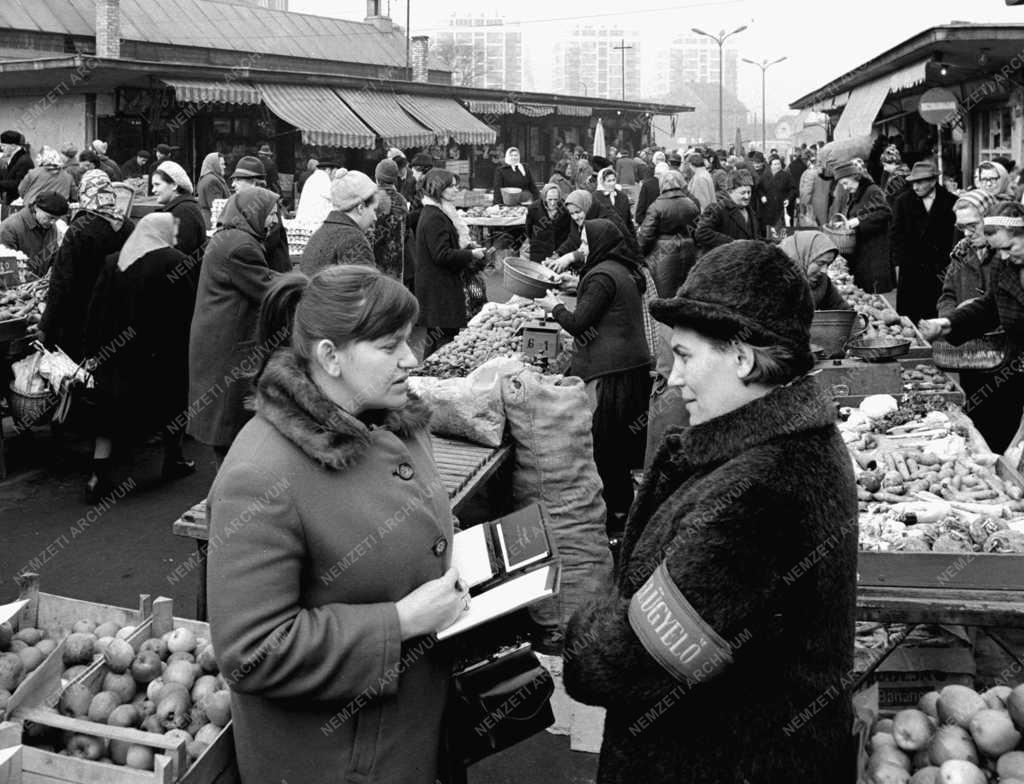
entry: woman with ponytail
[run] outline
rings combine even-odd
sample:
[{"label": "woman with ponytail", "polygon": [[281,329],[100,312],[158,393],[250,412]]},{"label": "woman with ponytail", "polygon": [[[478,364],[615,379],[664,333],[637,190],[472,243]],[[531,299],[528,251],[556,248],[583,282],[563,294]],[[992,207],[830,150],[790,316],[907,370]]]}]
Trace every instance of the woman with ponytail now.
[{"label": "woman with ponytail", "polygon": [[282,344],[257,370],[254,416],[235,438],[209,493],[211,547],[208,564],[211,632],[222,670],[229,673],[237,754],[243,783],[289,781],[311,784],[350,781],[432,784],[441,777],[439,746],[451,661],[430,636],[450,625],[468,606],[469,598],[451,565],[452,519],[448,498],[433,462],[426,407],[408,391],[407,378],[418,361],[407,343],[419,312],[416,300],[401,282],[362,264],[327,267],[309,280],[297,272],[280,277],[267,292],[258,320],[259,345]]}]

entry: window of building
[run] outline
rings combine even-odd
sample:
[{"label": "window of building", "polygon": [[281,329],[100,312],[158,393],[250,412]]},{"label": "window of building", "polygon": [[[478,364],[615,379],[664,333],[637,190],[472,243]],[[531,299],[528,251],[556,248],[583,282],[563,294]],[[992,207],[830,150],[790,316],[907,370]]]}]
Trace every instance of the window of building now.
[{"label": "window of building", "polygon": [[1002,156],[1013,157],[1012,131],[1013,127],[1012,109],[1004,107],[979,111],[977,115],[978,131],[977,136],[979,147],[979,160],[988,160],[992,158]]}]

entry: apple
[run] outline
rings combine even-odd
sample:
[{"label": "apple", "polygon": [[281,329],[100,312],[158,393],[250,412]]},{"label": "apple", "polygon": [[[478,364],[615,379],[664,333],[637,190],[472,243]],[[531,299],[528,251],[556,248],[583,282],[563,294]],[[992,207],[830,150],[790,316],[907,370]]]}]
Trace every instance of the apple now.
[{"label": "apple", "polygon": [[148,683],[146,690],[146,698],[155,702],[157,701],[157,695],[165,684],[162,678],[158,676]]},{"label": "apple", "polygon": [[191,699],[194,704],[200,704],[206,696],[214,693],[217,689],[216,678],[212,675],[203,675],[196,680],[191,691]]},{"label": "apple", "polygon": [[135,697],[137,690],[137,686],[132,676],[128,673],[115,673],[109,672],[104,675],[102,686],[103,690],[111,691],[119,696],[121,703],[128,703]]},{"label": "apple", "polygon": [[164,730],[159,717],[155,713],[144,719],[139,728],[144,731],[156,734],[162,734]]},{"label": "apple", "polygon": [[162,669],[162,663],[158,654],[151,650],[141,650],[134,658],[130,666],[131,674],[135,681],[141,684],[148,684],[161,675]]},{"label": "apple", "polygon": [[151,651],[157,654],[161,660],[166,660],[169,654],[166,642],[160,638],[151,638],[142,642],[139,651]]},{"label": "apple", "polygon": [[195,741],[198,743],[210,744],[216,739],[221,730],[221,728],[211,723],[203,726],[195,736]]},{"label": "apple", "polygon": [[108,744],[108,750],[112,764],[125,765],[127,757],[128,748],[133,745],[126,741],[116,740],[110,740]]},{"label": "apple", "polygon": [[13,635],[13,640],[17,640],[25,642],[29,646],[34,646],[45,637],[42,631],[33,627],[26,627]]},{"label": "apple", "polygon": [[133,744],[128,747],[125,765],[131,768],[142,770],[153,770],[154,764],[154,753],[152,749],[141,745]]},{"label": "apple", "polygon": [[97,623],[84,619],[75,623],[72,628],[72,633],[81,633],[94,634],[97,627]]},{"label": "apple", "polygon": [[0,623],[0,651],[4,650],[8,648],[13,637],[13,626],[8,622]]},{"label": "apple", "polygon": [[121,704],[120,696],[112,691],[101,691],[94,696],[91,700],[87,715],[89,720],[100,723],[106,723],[113,710]]},{"label": "apple", "polygon": [[59,712],[65,715],[81,718],[87,716],[93,695],[89,688],[81,683],[71,683],[61,695],[59,703]]},{"label": "apple", "polygon": [[189,663],[195,663],[195,657],[191,652],[183,651],[178,651],[180,652],[171,653],[166,660],[168,664],[175,661],[185,661]]},{"label": "apple", "polygon": [[66,745],[66,749],[71,756],[77,757],[89,760],[98,760],[103,756],[105,748],[103,740],[92,736],[81,734],[72,734]]},{"label": "apple", "polygon": [[215,692],[207,697],[203,702],[201,706],[212,723],[220,727],[226,726],[231,717],[231,707],[230,692],[224,690]]},{"label": "apple", "polygon": [[115,708],[110,714],[107,720],[108,725],[120,727],[137,727],[141,722],[142,718],[134,705],[130,704],[122,704]]},{"label": "apple", "polygon": [[48,638],[40,641],[35,647],[42,651],[45,657],[47,656],[55,650],[57,646],[57,641]]},{"label": "apple", "polygon": [[113,638],[102,652],[108,668],[113,672],[118,674],[126,672],[131,664],[135,656],[135,652],[130,643],[124,640]]},{"label": "apple", "polygon": [[195,682],[195,676],[193,665],[189,662],[179,660],[177,661],[169,661],[167,668],[162,676],[165,683],[180,683],[190,690]]},{"label": "apple", "polygon": [[190,652],[194,651],[196,644],[195,635],[189,630],[183,627],[178,627],[171,632],[164,636],[168,649],[171,653],[182,652]]},{"label": "apple", "polygon": [[200,650],[197,656],[196,661],[205,673],[214,674],[219,673],[219,668],[215,656],[215,651],[213,645],[209,644]]}]

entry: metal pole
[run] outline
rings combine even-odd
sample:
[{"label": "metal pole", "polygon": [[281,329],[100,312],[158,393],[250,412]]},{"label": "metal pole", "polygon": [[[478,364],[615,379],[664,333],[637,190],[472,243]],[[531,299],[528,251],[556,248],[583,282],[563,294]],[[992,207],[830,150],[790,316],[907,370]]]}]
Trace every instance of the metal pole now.
[{"label": "metal pole", "polygon": [[720,144],[719,149],[725,149],[724,134],[724,120],[723,97],[723,81],[724,59],[723,53],[724,39],[718,39],[719,57],[719,136]]},{"label": "metal pole", "polygon": [[764,154],[766,150],[766,72],[766,68],[762,68],[762,154]]},{"label": "metal pole", "polygon": [[411,0],[407,0],[406,5],[406,11],[407,15],[406,22],[406,67],[409,72],[408,75],[411,81],[411,31],[410,8]]}]

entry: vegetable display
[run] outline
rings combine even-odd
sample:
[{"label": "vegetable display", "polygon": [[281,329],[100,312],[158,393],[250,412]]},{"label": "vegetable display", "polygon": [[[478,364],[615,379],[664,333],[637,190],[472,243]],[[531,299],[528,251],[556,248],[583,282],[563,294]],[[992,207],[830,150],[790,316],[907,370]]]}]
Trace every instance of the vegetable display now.
[{"label": "vegetable display", "polygon": [[14,319],[25,318],[30,325],[38,322],[45,307],[45,303],[49,282],[49,275],[41,279],[23,284],[4,292],[0,292],[0,322]]},{"label": "vegetable display", "polygon": [[925,364],[917,364],[914,368],[904,367],[901,373],[905,390],[915,392],[955,392],[958,388],[951,378],[945,373],[933,365]]},{"label": "vegetable display", "polygon": [[914,345],[921,346],[925,345],[910,319],[897,313],[881,295],[867,293],[855,285],[844,260],[840,259],[829,266],[828,273],[840,295],[858,312],[866,316],[869,323],[867,330],[857,337],[866,339],[887,337],[908,338],[912,340]]}]

